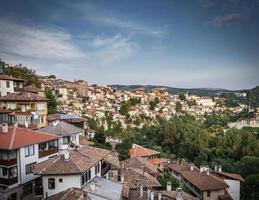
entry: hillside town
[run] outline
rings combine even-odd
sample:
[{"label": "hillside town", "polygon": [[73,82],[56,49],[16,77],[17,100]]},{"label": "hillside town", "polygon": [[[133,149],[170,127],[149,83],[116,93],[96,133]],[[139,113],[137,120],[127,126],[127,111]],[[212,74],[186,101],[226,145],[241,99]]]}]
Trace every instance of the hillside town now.
[{"label": "hillside town", "polygon": [[[146,93],[142,88],[131,91],[117,90],[109,86],[88,85],[85,81],[81,80],[72,82],[50,77],[41,77],[41,86],[38,88],[33,85],[25,85],[24,80],[1,74],[0,79],[1,84],[0,91],[0,120],[1,124],[0,133],[0,199],[14,200],[18,199],[77,200],[99,200],[103,199],[116,200],[125,199],[132,200],[136,199],[157,200],[167,199],[174,200],[193,200],[197,199],[206,200],[239,200],[241,187],[244,182],[244,178],[238,174],[225,172],[221,165],[215,165],[213,169],[206,165],[196,166],[191,162],[182,158],[168,159],[159,151],[134,144],[127,150],[130,156],[127,160],[119,160],[119,155],[114,148],[109,150],[91,146],[94,133],[88,126],[88,118],[93,118],[99,121],[103,127],[108,126],[103,119],[110,112],[113,121],[121,124],[123,128],[132,127],[141,127],[150,120],[161,118],[168,120],[174,116],[188,114],[198,118],[207,113],[226,109],[223,98],[200,97],[186,94],[182,95],[170,94],[162,88],[158,88]],[[46,90],[51,91],[57,100],[58,104],[56,112],[48,115],[48,100],[45,95]],[[163,186],[159,181],[167,173],[179,182],[179,186],[175,188],[172,182],[168,181]],[[122,112],[123,103],[132,101],[126,111]],[[246,105],[242,105],[231,110],[239,113]],[[141,115],[143,120],[136,123]],[[254,121],[258,123],[258,114]]]}]

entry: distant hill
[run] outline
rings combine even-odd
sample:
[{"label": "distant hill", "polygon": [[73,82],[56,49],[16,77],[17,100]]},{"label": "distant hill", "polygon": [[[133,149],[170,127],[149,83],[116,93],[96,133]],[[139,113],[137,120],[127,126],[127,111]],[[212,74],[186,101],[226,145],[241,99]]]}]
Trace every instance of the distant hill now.
[{"label": "distant hill", "polygon": [[135,89],[142,88],[147,92],[148,92],[155,88],[162,88],[166,89],[169,93],[174,94],[184,93],[189,92],[189,94],[197,95],[202,96],[214,96],[219,95],[223,93],[233,93],[237,91],[235,91],[217,88],[178,88],[165,86],[147,85],[110,85],[113,87],[117,89],[126,90],[130,90]]},{"label": "distant hill", "polygon": [[217,96],[222,96],[226,98],[239,103],[246,104],[247,102],[247,97],[244,97],[236,95],[238,93],[247,93],[247,91],[251,91],[249,93],[250,101],[250,105],[254,108],[259,107],[259,85],[254,88],[245,90],[246,89],[240,90],[230,90],[218,88],[177,88],[165,86],[149,85],[111,85],[111,87],[122,90],[131,90],[141,88],[148,92],[155,88],[161,88],[166,89],[169,93],[174,94],[184,93],[189,92],[189,94],[201,96],[212,96],[210,97]]}]

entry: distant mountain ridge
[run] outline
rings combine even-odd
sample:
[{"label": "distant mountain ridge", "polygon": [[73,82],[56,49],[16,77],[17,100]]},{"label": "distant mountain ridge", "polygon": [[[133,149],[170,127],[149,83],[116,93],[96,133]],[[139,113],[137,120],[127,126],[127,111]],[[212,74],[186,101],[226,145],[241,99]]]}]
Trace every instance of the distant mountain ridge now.
[{"label": "distant mountain ridge", "polygon": [[169,93],[176,94],[189,92],[189,94],[197,95],[202,96],[214,96],[219,95],[223,93],[229,93],[242,92],[242,90],[230,90],[218,88],[179,88],[166,86],[150,85],[111,85],[111,87],[122,90],[131,90],[135,89],[142,88],[147,92],[148,92],[155,88],[162,88],[166,89]]}]

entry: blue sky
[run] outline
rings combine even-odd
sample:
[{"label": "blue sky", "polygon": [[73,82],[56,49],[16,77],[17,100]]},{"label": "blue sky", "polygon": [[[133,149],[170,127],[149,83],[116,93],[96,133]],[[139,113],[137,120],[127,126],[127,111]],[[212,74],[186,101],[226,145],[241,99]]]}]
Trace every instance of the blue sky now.
[{"label": "blue sky", "polygon": [[101,1],[95,0],[91,1],[43,0],[2,0],[0,10],[0,57],[8,62],[15,64],[21,63],[34,69],[41,75],[54,74],[58,77],[70,80],[77,79],[86,79],[89,83],[106,84],[148,84],[190,88],[197,87],[208,87],[234,89],[251,88],[259,84],[259,0],[168,0],[136,0]]}]

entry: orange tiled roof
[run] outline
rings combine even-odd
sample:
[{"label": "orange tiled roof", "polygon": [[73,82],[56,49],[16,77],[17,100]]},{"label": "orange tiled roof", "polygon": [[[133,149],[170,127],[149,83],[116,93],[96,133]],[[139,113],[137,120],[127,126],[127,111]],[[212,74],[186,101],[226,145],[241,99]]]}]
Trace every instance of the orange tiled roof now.
[{"label": "orange tiled roof", "polygon": [[8,127],[8,131],[7,133],[3,133],[2,128],[0,125],[0,149],[4,149],[8,150],[17,149],[26,146],[34,144],[36,144],[53,140],[60,138],[58,136],[47,133],[43,133],[38,131],[34,131],[29,129],[16,127]]},{"label": "orange tiled roof", "polygon": [[148,162],[154,165],[157,165],[167,162],[167,159],[163,158],[152,158],[148,159]]},{"label": "orange tiled roof", "polygon": [[129,150],[130,156],[133,157],[141,157],[155,155],[160,153],[160,152],[150,149],[142,147],[143,146],[136,145],[136,146],[130,149]]}]

